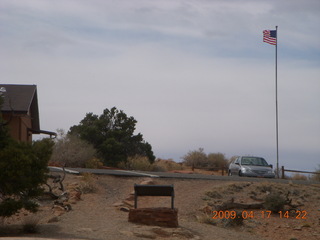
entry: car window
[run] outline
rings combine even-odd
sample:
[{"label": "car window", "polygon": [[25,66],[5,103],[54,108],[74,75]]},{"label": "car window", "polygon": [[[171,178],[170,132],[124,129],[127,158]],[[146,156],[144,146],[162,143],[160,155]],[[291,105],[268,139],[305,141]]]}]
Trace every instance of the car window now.
[{"label": "car window", "polygon": [[256,163],[256,165],[263,166],[268,166],[268,163],[264,160],[266,159],[261,158],[257,158]]},{"label": "car window", "polygon": [[241,158],[237,158],[234,163],[239,163],[239,159]]},{"label": "car window", "polygon": [[264,166],[268,166],[268,163],[264,160],[266,159],[254,157],[243,157],[241,161],[242,166],[243,165],[247,165]]},{"label": "car window", "polygon": [[253,165],[251,160],[249,159],[251,158],[244,157],[246,158],[242,158],[241,163],[243,165]]}]

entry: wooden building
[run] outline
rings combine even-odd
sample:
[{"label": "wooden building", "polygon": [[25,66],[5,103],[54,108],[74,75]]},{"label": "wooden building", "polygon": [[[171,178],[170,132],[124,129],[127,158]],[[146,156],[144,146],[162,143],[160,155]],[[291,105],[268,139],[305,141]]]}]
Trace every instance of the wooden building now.
[{"label": "wooden building", "polygon": [[16,140],[26,142],[32,142],[32,134],[46,134],[51,137],[56,136],[56,133],[48,131],[41,130],[40,125],[38,104],[37,89],[37,85],[26,85],[4,84],[0,84],[0,95],[3,99],[3,103],[1,107],[2,117],[8,126],[11,137]]}]

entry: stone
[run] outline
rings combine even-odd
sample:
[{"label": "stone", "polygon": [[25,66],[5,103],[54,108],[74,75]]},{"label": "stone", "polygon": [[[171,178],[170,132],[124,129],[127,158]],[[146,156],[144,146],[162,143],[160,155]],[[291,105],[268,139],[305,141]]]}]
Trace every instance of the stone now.
[{"label": "stone", "polygon": [[300,226],[293,228],[293,230],[301,231],[302,229],[302,227]]},{"label": "stone", "polygon": [[134,202],[125,200],[123,202],[124,204],[129,206],[130,207],[134,207]]},{"label": "stone", "polygon": [[81,200],[81,195],[82,195],[81,191],[73,190],[71,192],[70,190],[69,196],[70,194],[70,199],[72,199],[77,201]]},{"label": "stone", "polygon": [[55,216],[51,218],[48,220],[48,223],[52,223],[59,222],[59,220],[60,220],[58,216]]},{"label": "stone", "polygon": [[122,206],[125,204],[122,202],[117,202],[115,203],[111,206],[118,207]]},{"label": "stone", "polygon": [[126,207],[120,207],[120,209],[118,210],[125,212],[129,212],[130,210],[130,208]]},{"label": "stone", "polygon": [[65,212],[65,211],[64,207],[58,205],[54,205],[53,209],[52,207],[53,213],[55,216],[60,216],[64,214]]},{"label": "stone", "polygon": [[201,209],[204,213],[211,214],[212,212],[212,207],[211,207],[207,205],[208,206],[206,206]]},{"label": "stone", "polygon": [[140,185],[153,185],[156,183],[151,179],[147,179],[149,180],[145,180],[140,183]]},{"label": "stone", "polygon": [[129,197],[128,197],[124,200],[130,201],[134,201],[135,197],[134,195],[129,195]]},{"label": "stone", "polygon": [[93,229],[89,228],[81,228],[76,231],[78,232],[87,232],[88,233],[93,232]]}]

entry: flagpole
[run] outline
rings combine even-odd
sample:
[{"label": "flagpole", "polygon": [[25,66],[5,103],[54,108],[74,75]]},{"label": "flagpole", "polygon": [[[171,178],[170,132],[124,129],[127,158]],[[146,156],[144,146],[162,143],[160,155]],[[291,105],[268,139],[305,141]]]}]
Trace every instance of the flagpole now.
[{"label": "flagpole", "polygon": [[277,53],[278,35],[278,26],[276,26],[276,37],[275,54],[275,89],[276,107],[276,148],[277,166],[277,176],[279,179],[279,146],[278,129],[278,95],[277,78]]}]

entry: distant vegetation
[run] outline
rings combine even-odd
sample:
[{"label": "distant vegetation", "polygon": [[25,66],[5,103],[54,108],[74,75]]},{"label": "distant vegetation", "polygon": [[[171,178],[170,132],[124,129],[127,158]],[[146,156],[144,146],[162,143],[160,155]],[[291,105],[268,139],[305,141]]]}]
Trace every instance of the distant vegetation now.
[{"label": "distant vegetation", "polygon": [[183,158],[183,163],[187,166],[193,167],[196,168],[213,168],[211,169],[218,168],[223,168],[227,167],[228,163],[228,160],[226,159],[224,154],[220,153],[211,153],[207,154],[205,153],[203,148],[199,148],[198,150],[191,151],[186,154]]},{"label": "distant vegetation", "polygon": [[312,178],[312,180],[319,181],[320,181],[320,165],[318,165],[318,169],[317,167],[316,172],[319,174],[314,174]]},{"label": "distant vegetation", "polygon": [[129,170],[133,170],[150,171],[161,172],[177,170],[183,170],[185,167],[181,164],[183,163],[178,163],[174,161],[171,159],[157,159],[154,163],[150,163],[146,157],[138,156],[133,156],[135,157],[130,157],[127,162],[122,162],[117,166],[120,168]]}]

